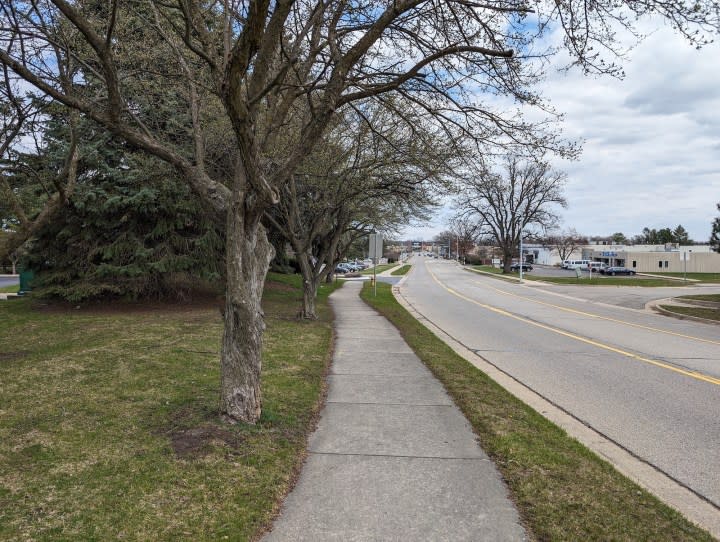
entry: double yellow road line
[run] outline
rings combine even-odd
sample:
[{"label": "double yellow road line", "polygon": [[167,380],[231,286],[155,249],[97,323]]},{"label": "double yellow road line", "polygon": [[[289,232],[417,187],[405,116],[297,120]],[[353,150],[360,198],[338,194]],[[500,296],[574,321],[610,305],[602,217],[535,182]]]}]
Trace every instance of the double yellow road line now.
[{"label": "double yellow road line", "polygon": [[[519,315],[480,302],[456,291],[442,283],[432,271],[426,267],[434,281],[441,287],[452,295],[492,312],[590,345],[648,364],[658,367],[715,385],[720,385],[720,378],[713,377],[699,372],[685,369],[657,360],[641,356],[634,353],[611,346],[555,327],[540,323]],[[632,323],[584,312],[539,301],[501,290],[493,288],[498,292],[577,314],[593,317],[627,325],[695,340],[720,345],[720,342],[691,336]]]}]

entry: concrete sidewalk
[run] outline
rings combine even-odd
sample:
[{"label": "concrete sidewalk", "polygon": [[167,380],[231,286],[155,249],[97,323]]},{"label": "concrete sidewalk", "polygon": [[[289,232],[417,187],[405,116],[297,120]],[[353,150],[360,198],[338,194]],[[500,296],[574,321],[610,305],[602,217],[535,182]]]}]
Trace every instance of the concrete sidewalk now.
[{"label": "concrete sidewalk", "polygon": [[392,325],[361,301],[357,294],[363,284],[350,282],[330,297],[336,316],[336,348],[330,376],[328,399],[317,428],[310,439],[308,457],[297,485],[286,500],[272,532],[266,535],[264,541],[467,540],[525,540],[525,534],[513,505],[494,465],[478,445],[470,426],[437,381],[413,353]]}]

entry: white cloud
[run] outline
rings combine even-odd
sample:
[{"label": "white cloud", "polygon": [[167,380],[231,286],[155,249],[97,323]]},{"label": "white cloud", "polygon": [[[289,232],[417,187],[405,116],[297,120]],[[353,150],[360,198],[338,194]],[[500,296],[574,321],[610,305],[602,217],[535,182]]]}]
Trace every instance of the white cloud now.
[{"label": "white cloud", "polygon": [[567,133],[585,139],[583,155],[578,162],[564,165],[570,179],[567,190],[570,207],[564,213],[565,223],[587,234],[610,234],[619,230],[628,235],[639,233],[643,227],[672,227],[682,223],[695,240],[706,241],[720,196],[720,49],[713,45],[698,51],[665,26],[651,35],[632,52],[625,64],[626,77],[623,81],[607,78],[588,78],[576,73],[554,76],[545,83],[544,92],[556,107],[566,114],[565,125]]}]

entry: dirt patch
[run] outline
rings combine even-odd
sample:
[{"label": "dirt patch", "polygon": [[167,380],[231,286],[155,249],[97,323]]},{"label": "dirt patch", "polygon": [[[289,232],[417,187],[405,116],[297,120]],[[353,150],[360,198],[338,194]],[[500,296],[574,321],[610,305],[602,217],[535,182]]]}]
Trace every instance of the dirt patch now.
[{"label": "dirt patch", "polygon": [[238,449],[242,441],[241,436],[228,430],[212,425],[203,425],[198,427],[184,430],[180,430],[173,432],[170,436],[173,449],[176,456],[180,459],[192,459],[202,457],[210,453],[213,445],[224,445],[234,450]]},{"label": "dirt patch", "polygon": [[26,351],[14,351],[12,352],[0,352],[0,364],[7,363],[21,359],[29,353]]},{"label": "dirt patch", "polygon": [[264,287],[265,290],[285,292],[295,292],[298,290],[294,286],[282,283],[281,282],[267,281]]}]

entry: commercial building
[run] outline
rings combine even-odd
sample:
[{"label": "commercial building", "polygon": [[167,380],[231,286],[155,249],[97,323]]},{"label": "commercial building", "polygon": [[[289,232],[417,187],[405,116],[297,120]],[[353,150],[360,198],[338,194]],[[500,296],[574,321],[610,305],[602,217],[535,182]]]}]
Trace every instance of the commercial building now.
[{"label": "commercial building", "polygon": [[712,251],[710,245],[697,245],[683,246],[672,243],[662,245],[600,245],[586,246],[582,248],[582,259],[603,262],[611,266],[623,266],[639,272],[649,273],[658,272],[681,273],[720,273],[720,254]]}]

